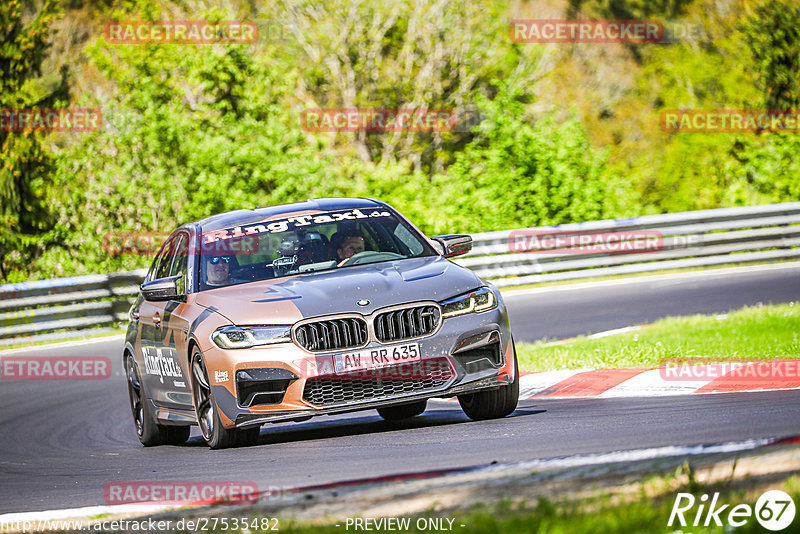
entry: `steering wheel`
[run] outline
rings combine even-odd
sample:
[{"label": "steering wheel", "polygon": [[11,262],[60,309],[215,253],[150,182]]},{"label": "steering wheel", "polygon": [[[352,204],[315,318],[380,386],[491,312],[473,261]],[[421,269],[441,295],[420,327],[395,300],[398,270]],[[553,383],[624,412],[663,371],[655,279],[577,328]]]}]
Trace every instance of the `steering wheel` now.
[{"label": "steering wheel", "polygon": [[[343,260],[336,265],[339,267],[350,265],[356,265],[378,261],[382,261],[398,259],[403,259],[402,255],[391,252],[368,251],[364,251],[355,254],[352,256]],[[380,256],[380,258],[376,258],[376,256]]]}]

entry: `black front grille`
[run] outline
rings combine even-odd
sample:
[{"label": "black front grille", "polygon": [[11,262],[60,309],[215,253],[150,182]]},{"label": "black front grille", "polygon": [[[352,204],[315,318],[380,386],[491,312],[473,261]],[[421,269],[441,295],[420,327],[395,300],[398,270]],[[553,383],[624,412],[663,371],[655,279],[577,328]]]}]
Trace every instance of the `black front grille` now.
[{"label": "black front grille", "polygon": [[390,311],[377,315],[374,320],[375,335],[380,342],[389,342],[420,337],[432,333],[438,326],[440,319],[440,312],[438,307],[431,305],[420,306]]},{"label": "black front grille", "polygon": [[449,363],[446,359],[440,358],[421,362],[402,364],[387,368],[349,375],[330,375],[311,378],[307,380],[304,390],[303,398],[308,402],[321,407],[336,405],[349,402],[356,402],[398,397],[421,392],[438,390],[446,387],[454,375]]},{"label": "black front grille", "polygon": [[367,325],[363,319],[355,318],[344,318],[340,319],[333,319],[304,324],[295,329],[295,340],[302,347],[310,351],[326,351],[358,347],[364,345],[367,340]]}]

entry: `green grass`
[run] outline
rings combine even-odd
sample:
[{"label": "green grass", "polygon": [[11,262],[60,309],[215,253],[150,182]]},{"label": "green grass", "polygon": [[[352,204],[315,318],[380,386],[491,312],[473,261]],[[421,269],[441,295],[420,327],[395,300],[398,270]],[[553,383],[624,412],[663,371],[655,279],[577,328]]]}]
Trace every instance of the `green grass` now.
[{"label": "green grass", "polygon": [[647,328],[633,332],[596,339],[583,337],[558,345],[549,345],[545,342],[516,344],[521,371],[539,371],[565,369],[594,368],[657,367],[665,360],[699,358],[750,360],[789,359],[800,357],[800,303],[779,305],[747,307],[723,316],[703,315],[664,319]]},{"label": "green grass", "polygon": [[[727,513],[737,504],[746,504],[754,508],[757,497],[767,489],[775,489],[774,485],[754,484],[749,487],[728,488],[726,484],[705,485],[691,481],[688,485],[665,491],[659,495],[651,495],[642,484],[637,493],[627,497],[604,493],[579,500],[563,500],[555,502],[545,499],[530,504],[505,502],[497,505],[483,505],[447,514],[418,514],[410,516],[410,529],[393,532],[443,532],[439,530],[416,529],[417,519],[437,517],[454,519],[452,532],[459,534],[488,533],[514,534],[519,533],[574,534],[622,534],[639,533],[643,534],[684,532],[696,534],[732,532],[731,527],[725,528]],[[731,504],[719,517],[724,526],[691,527],[697,505],[684,515],[690,524],[682,528],[676,521],[671,528],[667,524],[677,492],[691,492],[697,497],[706,494],[720,493],[718,504]],[[301,534],[341,534],[355,531],[352,524],[348,530],[344,520],[322,524],[280,520],[280,531]],[[776,485],[791,496],[795,502],[800,502],[800,481],[795,475]],[[749,517],[745,525],[736,529],[736,533],[769,532],[761,527],[754,517]],[[786,534],[800,532],[800,518],[796,517],[790,526],[780,532]],[[377,529],[372,532],[392,532],[382,529]],[[701,522],[706,518],[704,513]]]}]

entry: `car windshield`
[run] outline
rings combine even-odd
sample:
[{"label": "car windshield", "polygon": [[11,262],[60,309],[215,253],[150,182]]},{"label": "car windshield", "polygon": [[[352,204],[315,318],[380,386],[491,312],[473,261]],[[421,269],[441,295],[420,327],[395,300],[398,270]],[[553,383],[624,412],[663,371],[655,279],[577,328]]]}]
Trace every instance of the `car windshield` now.
[{"label": "car windshield", "polygon": [[219,230],[203,231],[199,284],[201,290],[296,274],[347,268],[360,265],[435,254],[434,250],[387,210],[363,208],[293,216]]}]

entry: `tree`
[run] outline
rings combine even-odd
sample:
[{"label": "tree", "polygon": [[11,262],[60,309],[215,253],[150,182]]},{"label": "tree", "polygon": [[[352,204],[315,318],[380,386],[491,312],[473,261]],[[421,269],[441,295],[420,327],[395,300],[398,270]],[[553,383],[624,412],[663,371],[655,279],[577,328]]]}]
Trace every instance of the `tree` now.
[{"label": "tree", "polygon": [[[7,128],[0,128],[0,241],[0,279],[4,279],[9,269],[26,265],[41,248],[42,241],[54,222],[46,207],[46,198],[51,186],[51,174],[53,167],[53,156],[43,142],[45,133],[33,131],[12,132]],[[0,109],[5,110],[59,107],[69,101],[68,70],[63,66],[58,80],[41,80],[51,23],[59,14],[53,2],[48,0],[32,20],[26,25],[21,0],[9,0],[0,4]]]},{"label": "tree", "polygon": [[513,89],[501,85],[495,100],[479,99],[480,107],[488,119],[475,128],[476,136],[456,158],[456,162],[449,168],[446,179],[450,183],[443,187],[449,197],[445,203],[452,212],[448,215],[460,224],[462,231],[484,231],[510,228],[578,222],[618,216],[623,213],[630,214],[632,195],[626,185],[607,170],[605,155],[596,153],[590,146],[585,129],[574,119],[558,124],[551,116],[532,121],[525,118],[525,103]]},{"label": "tree", "polygon": [[743,23],[744,39],[753,57],[757,78],[764,93],[764,103],[767,109],[776,110],[789,110],[798,108],[800,104],[800,5],[794,0],[767,0],[757,5],[752,16]]},{"label": "tree", "polygon": [[[68,148],[59,164],[58,177],[66,194],[58,200],[58,210],[67,224],[68,237],[62,248],[48,251],[47,263],[69,265],[67,271],[111,271],[142,266],[150,260],[143,256],[111,257],[102,249],[102,237],[113,231],[168,232],[180,224],[230,210],[255,207],[324,195],[336,189],[338,169],[317,140],[300,128],[298,112],[285,106],[292,83],[291,72],[253,44],[150,44],[120,47],[100,39],[87,49],[87,55],[116,89],[107,100],[95,104],[104,109],[104,129],[82,137],[81,142]],[[212,20],[225,18],[214,12],[197,14],[195,18]],[[159,21],[160,16],[156,10],[145,15]]]},{"label": "tree", "polygon": [[[360,108],[449,110],[462,115],[474,105],[476,95],[493,96],[491,82],[500,79],[529,91],[540,75],[540,47],[512,43],[509,39],[506,7],[503,2],[471,2],[464,0],[391,0],[384,2],[361,0],[329,0],[310,2],[302,0],[280,0],[278,4],[298,44],[302,79],[298,94],[305,106],[315,108]],[[338,146],[354,149],[363,161],[386,163],[408,160],[413,168],[431,174],[441,171],[452,162],[452,155],[472,138],[468,128],[451,133],[433,132],[346,133],[337,135]]]}]

